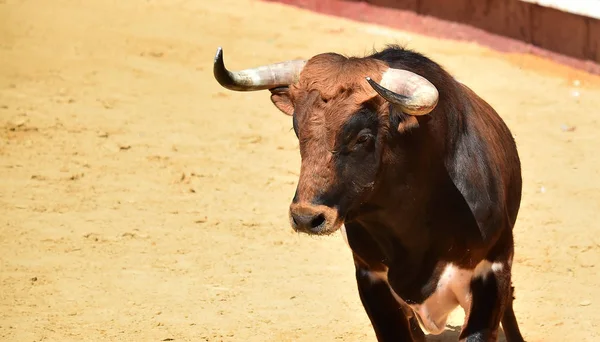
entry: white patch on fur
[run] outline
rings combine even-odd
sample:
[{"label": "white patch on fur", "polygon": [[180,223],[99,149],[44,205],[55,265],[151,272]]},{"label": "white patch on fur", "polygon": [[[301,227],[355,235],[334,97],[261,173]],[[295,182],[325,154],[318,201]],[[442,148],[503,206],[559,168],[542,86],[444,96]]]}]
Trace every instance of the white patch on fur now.
[{"label": "white patch on fur", "polygon": [[470,308],[471,300],[470,283],[474,275],[474,270],[461,269],[452,264],[448,264],[443,271],[441,275],[434,293],[421,304],[410,305],[418,316],[421,327],[426,333],[437,335],[444,331],[449,314],[459,305],[467,312]]},{"label": "white patch on fur", "polygon": [[496,263],[493,263],[491,268],[492,270],[492,272],[497,273],[501,272],[504,268],[504,266],[503,264],[499,262],[494,262]]},{"label": "white patch on fur", "polygon": [[496,262],[492,263],[486,260],[482,260],[476,267],[474,271],[474,278],[481,278],[485,280],[487,277],[491,272],[496,273],[500,272],[502,271],[504,267],[504,263]]},{"label": "white patch on fur", "polygon": [[[445,329],[446,323],[449,315],[456,307],[461,306],[467,316],[470,309],[472,299],[470,285],[472,279],[479,277],[485,278],[491,272],[498,273],[504,269],[504,264],[499,262],[492,263],[486,260],[482,260],[474,269],[462,269],[452,264],[447,264],[442,272],[434,293],[421,304],[417,304],[409,305],[417,315],[419,323],[422,329],[429,334],[437,335],[442,333]],[[389,285],[386,271],[368,271],[367,274],[372,282],[385,282]],[[402,299],[390,288],[394,296],[399,303],[405,304],[404,300]]]}]

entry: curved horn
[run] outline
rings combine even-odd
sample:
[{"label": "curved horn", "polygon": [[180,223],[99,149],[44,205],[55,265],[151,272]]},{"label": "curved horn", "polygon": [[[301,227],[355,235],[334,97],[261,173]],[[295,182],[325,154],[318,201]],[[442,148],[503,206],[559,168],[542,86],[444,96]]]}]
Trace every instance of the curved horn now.
[{"label": "curved horn", "polygon": [[367,80],[377,93],[391,103],[398,105],[403,112],[410,115],[417,116],[428,114],[437,106],[439,95],[437,88],[425,78],[407,70],[389,68],[382,76],[381,85],[372,80],[369,76]]},{"label": "curved horn", "polygon": [[297,81],[302,70],[306,62],[305,60],[295,60],[278,63],[235,72],[228,71],[224,65],[222,48],[218,47],[214,60],[214,66],[213,70],[214,76],[221,86],[231,90],[240,91],[250,91],[270,89],[281,86],[287,86]]}]

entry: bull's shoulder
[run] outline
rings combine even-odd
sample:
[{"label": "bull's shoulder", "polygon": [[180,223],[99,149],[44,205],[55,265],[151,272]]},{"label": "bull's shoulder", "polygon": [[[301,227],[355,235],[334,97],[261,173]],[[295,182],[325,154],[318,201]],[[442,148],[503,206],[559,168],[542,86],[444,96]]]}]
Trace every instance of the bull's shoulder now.
[{"label": "bull's shoulder", "polygon": [[445,164],[449,174],[455,185],[464,197],[472,211],[484,239],[493,239],[500,233],[501,229],[511,229],[514,224],[518,210],[521,197],[521,171],[519,158],[514,139],[509,129],[495,110],[485,101],[466,86],[462,86],[462,105],[457,107],[457,114],[462,124],[454,126],[453,130],[448,133],[452,135],[453,141],[446,152]]}]

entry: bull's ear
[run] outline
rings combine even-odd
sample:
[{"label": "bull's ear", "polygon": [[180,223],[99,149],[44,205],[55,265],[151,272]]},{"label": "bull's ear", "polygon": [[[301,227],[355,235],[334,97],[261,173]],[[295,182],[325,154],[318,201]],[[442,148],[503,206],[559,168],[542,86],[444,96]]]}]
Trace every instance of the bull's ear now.
[{"label": "bull's ear", "polygon": [[405,115],[400,118],[397,128],[398,133],[402,133],[410,131],[419,127],[419,122],[417,118],[417,117],[409,115]]},{"label": "bull's ear", "polygon": [[271,93],[271,100],[276,107],[285,114],[292,116],[294,111],[293,103],[292,102],[288,87],[277,87],[279,88],[270,89]]}]

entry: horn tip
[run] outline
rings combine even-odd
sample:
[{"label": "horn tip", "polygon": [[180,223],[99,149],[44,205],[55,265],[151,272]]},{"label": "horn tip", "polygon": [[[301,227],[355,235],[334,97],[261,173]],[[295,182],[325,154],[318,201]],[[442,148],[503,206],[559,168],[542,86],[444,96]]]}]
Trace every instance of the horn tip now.
[{"label": "horn tip", "polygon": [[214,59],[215,63],[220,59],[222,59],[223,50],[222,47],[218,47],[216,53],[216,54]]}]

